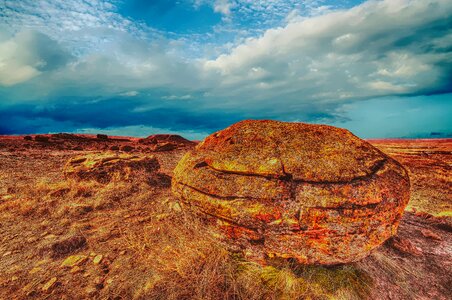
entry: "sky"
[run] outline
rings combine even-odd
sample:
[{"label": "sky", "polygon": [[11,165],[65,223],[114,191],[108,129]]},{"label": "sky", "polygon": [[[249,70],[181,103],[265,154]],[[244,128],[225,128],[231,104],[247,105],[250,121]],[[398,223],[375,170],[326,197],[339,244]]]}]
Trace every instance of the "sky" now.
[{"label": "sky", "polygon": [[452,0],[389,0],[377,1],[343,0],[177,0],[0,0],[0,134],[20,134],[66,132],[142,136],[158,133],[176,133],[192,139],[199,139],[243,119],[271,119],[284,121],[328,124],[348,129],[362,138],[409,138],[452,137]]}]

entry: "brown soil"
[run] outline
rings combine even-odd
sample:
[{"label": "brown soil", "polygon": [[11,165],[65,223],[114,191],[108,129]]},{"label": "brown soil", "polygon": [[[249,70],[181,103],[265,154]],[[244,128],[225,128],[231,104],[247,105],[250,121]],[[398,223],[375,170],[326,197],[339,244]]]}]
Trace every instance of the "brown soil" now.
[{"label": "brown soil", "polygon": [[[243,259],[243,255],[218,240],[218,232],[193,215],[173,197],[167,184],[150,180],[145,175],[136,177],[131,181],[117,181],[104,184],[94,181],[77,181],[65,179],[62,169],[67,160],[80,154],[104,152],[116,145],[119,149],[128,144],[138,156],[153,149],[133,138],[101,140],[92,135],[81,141],[65,136],[63,140],[51,136],[47,142],[25,140],[21,137],[0,137],[0,299],[364,299],[450,299],[452,255],[451,193],[450,173],[452,140],[404,141],[372,141],[373,144],[405,165],[409,171],[412,184],[410,211],[405,213],[396,236],[366,258],[356,263],[331,267],[305,266],[286,261],[275,261],[266,266],[256,265]],[[189,146],[163,152],[153,152],[161,166],[161,172],[169,176],[182,155],[188,150]]]}]

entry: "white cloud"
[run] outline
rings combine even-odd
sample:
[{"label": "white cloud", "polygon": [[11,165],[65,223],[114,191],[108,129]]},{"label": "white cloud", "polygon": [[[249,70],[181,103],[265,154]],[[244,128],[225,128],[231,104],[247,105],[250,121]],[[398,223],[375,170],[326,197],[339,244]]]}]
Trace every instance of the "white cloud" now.
[{"label": "white cloud", "polygon": [[58,44],[51,40],[46,36],[34,31],[27,30],[21,32],[14,36],[0,41],[0,85],[10,86],[27,81],[38,76],[44,71],[52,70],[61,66],[67,61],[68,55],[60,48]]},{"label": "white cloud", "polygon": [[40,72],[35,68],[40,62],[40,61],[29,57],[31,53],[25,47],[21,47],[20,42],[13,38],[10,39],[0,43],[0,84],[7,86],[13,85],[30,79],[40,74]]},{"label": "white cloud", "polygon": [[444,45],[450,45],[443,37],[451,34],[452,28],[448,27],[452,13],[452,2],[447,0],[388,0],[384,1],[371,1],[351,9],[331,12],[319,16],[292,20],[287,26],[266,31],[261,37],[249,39],[236,47],[230,53],[221,55],[215,59],[205,61],[204,69],[208,78],[217,77],[218,85],[210,91],[211,95],[229,97],[236,96],[261,102],[270,99],[275,99],[292,105],[317,101],[335,101],[339,103],[344,100],[403,94],[417,94],[447,84],[444,80],[445,74],[450,71],[451,66],[443,63],[451,54]]},{"label": "white cloud", "polygon": [[126,91],[128,92],[124,92],[120,94],[120,96],[129,97],[134,97],[140,94],[139,93],[138,91]]},{"label": "white cloud", "polygon": [[[26,89],[12,89],[5,92],[11,99],[39,101],[52,97],[59,100],[69,96],[95,101],[122,96],[141,103],[137,111],[152,111],[159,107],[176,106],[182,110],[192,104],[198,111],[249,112],[249,116],[271,114],[282,116],[300,114],[328,115],[343,103],[374,97],[442,92],[451,72],[451,30],[452,2],[445,0],[420,0],[372,1],[349,10],[331,11],[314,16],[305,16],[300,9],[288,19],[284,26],[268,30],[258,37],[241,40],[237,46],[221,48],[226,52],[213,59],[201,59],[185,58],[182,54],[191,40],[143,39],[137,35],[137,27],[118,16],[111,7],[101,7],[98,1],[74,0],[62,3],[43,1],[47,6],[35,8],[39,17],[44,8],[52,12],[43,20],[31,19],[37,28],[49,20],[49,27],[65,27],[51,39],[42,34],[26,34],[21,32],[10,38],[0,38],[0,84],[11,86],[29,81]],[[284,19],[293,3],[281,1],[237,1],[227,1],[232,5],[227,9],[231,17],[245,13],[262,16],[273,11],[279,11]],[[75,18],[64,12],[58,17],[59,9],[81,2],[84,10],[92,6],[94,10],[77,15],[90,27],[77,29],[78,20],[63,22]],[[65,58],[65,49],[75,50],[67,43],[71,39],[85,50],[77,53],[72,59]],[[30,6],[10,13],[13,20],[26,20],[22,9],[31,9],[32,1],[16,2]],[[96,41],[94,45],[85,41],[85,35]],[[312,8],[320,3],[311,1]],[[61,29],[45,29],[54,32]],[[187,101],[169,101],[165,100],[191,100]],[[66,36],[60,41],[60,35]]]},{"label": "white cloud", "polygon": [[152,38],[162,36],[158,31],[148,27],[142,23],[138,22],[134,22],[124,17],[116,11],[118,1],[114,0],[67,0],[63,1],[45,0],[23,0],[19,1],[13,0],[0,1],[0,22],[7,24],[13,32],[17,32],[27,28],[31,28],[49,36],[66,46],[70,47],[76,52],[83,54],[97,48],[105,42],[112,38],[108,33],[113,31],[120,32],[126,32],[135,36],[143,38]]},{"label": "white cloud", "polygon": [[115,12],[115,1],[108,0],[104,1],[98,1],[70,0],[64,1],[42,0],[37,1],[29,0],[16,1],[14,0],[4,0],[1,6],[2,12],[1,17],[7,19],[11,25],[19,28],[24,26],[36,28],[40,28],[44,32],[48,30],[57,31],[76,31],[85,28],[108,27],[125,31],[132,26],[131,22]]},{"label": "white cloud", "polygon": [[187,95],[175,95],[163,96],[162,99],[169,100],[188,100],[193,99],[193,96],[189,94],[185,94]]},{"label": "white cloud", "polygon": [[222,14],[226,16],[229,16],[231,13],[232,3],[229,2],[229,0],[216,0],[214,3],[214,11]]}]

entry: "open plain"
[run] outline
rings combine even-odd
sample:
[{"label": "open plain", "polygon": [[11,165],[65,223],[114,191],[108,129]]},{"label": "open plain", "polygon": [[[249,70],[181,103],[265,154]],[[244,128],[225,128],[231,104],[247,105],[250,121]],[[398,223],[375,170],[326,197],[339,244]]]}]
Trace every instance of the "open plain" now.
[{"label": "open plain", "polygon": [[[301,265],[293,261],[275,260],[262,265],[246,260],[241,252],[228,247],[214,227],[208,225],[203,219],[196,216],[172,195],[170,186],[174,168],[184,154],[196,144],[175,136],[156,136],[145,139],[65,134],[31,136],[0,136],[0,299],[450,299],[452,256],[452,178],[451,174],[452,154],[452,139],[422,140],[371,140],[372,144],[402,164],[408,171],[411,183],[411,198],[396,235],[359,262],[332,266]],[[92,178],[77,180],[64,173],[68,161],[81,155],[97,156],[120,155],[136,160],[147,156],[158,162],[158,166],[149,172],[140,170],[103,180]]]}]

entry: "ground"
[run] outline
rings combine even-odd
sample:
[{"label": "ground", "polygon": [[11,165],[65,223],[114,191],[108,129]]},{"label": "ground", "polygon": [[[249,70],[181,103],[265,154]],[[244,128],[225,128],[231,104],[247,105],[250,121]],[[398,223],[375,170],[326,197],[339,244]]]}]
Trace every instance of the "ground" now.
[{"label": "ground", "polygon": [[233,251],[219,239],[216,231],[194,215],[173,197],[167,180],[156,181],[139,174],[129,179],[102,183],[92,180],[83,181],[66,178],[63,173],[63,166],[69,159],[81,154],[105,153],[114,147],[139,156],[145,153],[155,155],[161,166],[160,172],[169,176],[180,158],[192,145],[165,148],[171,151],[156,151],[157,148],[132,138],[105,139],[85,136],[80,141],[71,136],[49,136],[50,140],[19,137],[0,137],[0,299],[367,299],[450,299],[452,255],[451,186],[452,140],[376,140],[371,142],[383,151],[398,160],[409,170],[412,188],[411,199],[396,236],[388,241],[366,258],[356,263],[331,267],[297,265],[289,261],[275,261],[263,266],[244,260],[241,254]]}]

